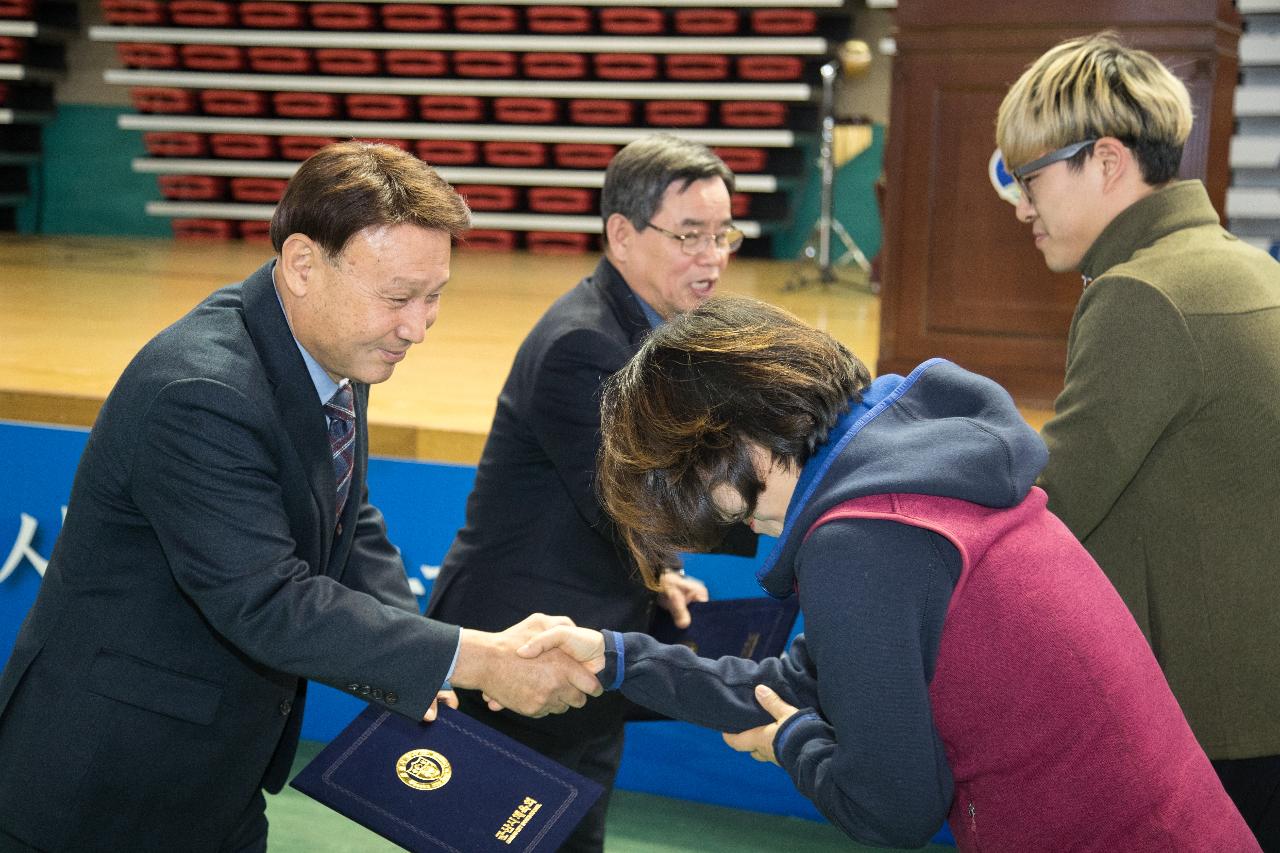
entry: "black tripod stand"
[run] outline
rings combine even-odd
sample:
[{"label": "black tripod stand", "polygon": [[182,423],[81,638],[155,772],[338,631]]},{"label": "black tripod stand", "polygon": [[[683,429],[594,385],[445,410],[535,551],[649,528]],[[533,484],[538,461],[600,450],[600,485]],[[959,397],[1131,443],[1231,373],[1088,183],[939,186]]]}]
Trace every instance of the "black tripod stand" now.
[{"label": "black tripod stand", "polygon": [[[834,112],[834,83],[846,58],[839,56],[821,66],[822,87],[819,162],[821,170],[821,187],[818,217],[797,261],[798,267],[783,289],[796,290],[815,283],[824,286],[840,282],[874,293],[879,289],[869,282],[871,266],[869,261],[845,228],[833,214],[833,198],[835,173],[834,152],[835,119]],[[832,236],[840,241],[843,251],[839,258],[832,259]],[[850,268],[851,264],[856,266],[856,271]]]}]

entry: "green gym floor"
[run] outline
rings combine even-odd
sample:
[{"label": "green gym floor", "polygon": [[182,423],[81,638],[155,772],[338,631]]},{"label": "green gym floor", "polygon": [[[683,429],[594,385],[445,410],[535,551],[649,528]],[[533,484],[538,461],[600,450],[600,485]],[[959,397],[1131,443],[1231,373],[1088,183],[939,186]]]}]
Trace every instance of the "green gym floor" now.
[{"label": "green gym floor", "polygon": [[[785,851],[789,853],[850,853],[885,850],[857,844],[828,824],[793,818],[762,814],[620,790],[614,792],[609,814],[605,853],[748,853],[752,851]],[[382,853],[401,849],[287,786],[280,795],[268,798],[268,818],[270,822],[270,853]],[[294,773],[315,756],[323,744],[307,741],[300,743]],[[954,848],[932,845],[922,849],[954,853]]]}]

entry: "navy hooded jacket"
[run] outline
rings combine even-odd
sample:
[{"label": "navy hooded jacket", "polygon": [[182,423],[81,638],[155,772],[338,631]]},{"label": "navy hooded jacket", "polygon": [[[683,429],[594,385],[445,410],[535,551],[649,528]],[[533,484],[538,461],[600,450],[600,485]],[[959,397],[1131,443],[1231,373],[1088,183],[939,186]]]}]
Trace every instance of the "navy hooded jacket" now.
[{"label": "navy hooded jacket", "polygon": [[[645,634],[605,632],[607,654],[600,682],[663,714],[730,733],[774,722],[754,698],[754,685],[765,683],[801,711],[777,732],[773,750],[799,789],[835,824],[858,841],[885,846],[921,846],[942,826],[953,796],[952,778],[931,712],[929,689],[950,597],[961,569],[960,555],[948,540],[931,531],[886,520],[841,519],[810,529],[828,509],[854,498],[877,494],[906,493],[956,498],[992,508],[1014,507],[1027,495],[1048,457],[1043,443],[999,385],[939,358],[923,364],[905,378],[889,375],[875,380],[833,429],[828,440],[804,466],[787,511],[783,531],[760,571],[761,586],[776,598],[798,592],[806,629],[784,657],[758,663],[739,658],[704,659],[681,646],[663,646]],[[795,727],[796,721],[816,719],[822,724]]]}]

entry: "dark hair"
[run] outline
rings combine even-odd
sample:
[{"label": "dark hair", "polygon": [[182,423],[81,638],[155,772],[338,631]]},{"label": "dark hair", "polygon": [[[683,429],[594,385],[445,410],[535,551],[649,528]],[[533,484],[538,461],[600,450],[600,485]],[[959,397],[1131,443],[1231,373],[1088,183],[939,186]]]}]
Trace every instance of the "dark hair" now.
[{"label": "dark hair", "polygon": [[781,309],[745,297],[715,297],[655,329],[629,363],[605,383],[602,401],[602,447],[598,458],[597,489],[604,507],[614,519],[648,586],[656,587],[658,575],[678,551],[705,551],[719,544],[730,522],[709,498],[713,488],[723,484],[737,490],[752,511],[763,484],[752,460],[751,444],[761,445],[778,464],[802,467],[871,378],[865,366],[840,343]]},{"label": "dark hair", "polygon": [[301,164],[289,184],[271,219],[270,236],[277,254],[290,234],[301,233],[318,243],[331,258],[338,258],[351,237],[369,227],[407,223],[459,237],[470,228],[470,212],[464,200],[425,162],[391,145],[348,141],[325,146]]},{"label": "dark hair", "polygon": [[681,192],[697,181],[717,177],[723,180],[728,190],[733,192],[735,181],[733,173],[723,161],[706,146],[667,133],[659,133],[640,138],[625,146],[611,161],[606,169],[601,196],[601,213],[607,241],[607,222],[614,213],[622,214],[638,230],[643,230],[656,213],[669,186],[679,181]]}]

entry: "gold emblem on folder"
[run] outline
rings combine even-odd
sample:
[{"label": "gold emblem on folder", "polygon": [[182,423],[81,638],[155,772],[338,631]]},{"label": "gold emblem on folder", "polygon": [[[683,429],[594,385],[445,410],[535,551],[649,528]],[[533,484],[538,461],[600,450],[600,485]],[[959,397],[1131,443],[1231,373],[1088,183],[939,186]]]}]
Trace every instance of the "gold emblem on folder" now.
[{"label": "gold emblem on folder", "polygon": [[426,749],[417,749],[406,753],[399,758],[396,765],[397,775],[404,784],[418,790],[433,790],[443,786],[451,779],[452,771],[449,761],[440,753]]}]

